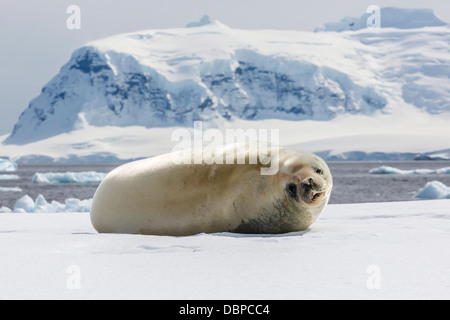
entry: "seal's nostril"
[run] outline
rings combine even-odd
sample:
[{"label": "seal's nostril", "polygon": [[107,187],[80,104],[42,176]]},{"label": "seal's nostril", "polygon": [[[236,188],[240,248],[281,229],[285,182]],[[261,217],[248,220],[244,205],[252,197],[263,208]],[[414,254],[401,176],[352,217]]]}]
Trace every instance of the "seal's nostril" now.
[{"label": "seal's nostril", "polygon": [[306,191],[308,191],[312,188],[311,185],[311,184],[303,182],[301,184],[302,189]]},{"label": "seal's nostril", "polygon": [[309,190],[313,188],[313,184],[314,182],[312,178],[311,177],[307,179],[306,179],[301,182],[301,187],[306,190]]}]

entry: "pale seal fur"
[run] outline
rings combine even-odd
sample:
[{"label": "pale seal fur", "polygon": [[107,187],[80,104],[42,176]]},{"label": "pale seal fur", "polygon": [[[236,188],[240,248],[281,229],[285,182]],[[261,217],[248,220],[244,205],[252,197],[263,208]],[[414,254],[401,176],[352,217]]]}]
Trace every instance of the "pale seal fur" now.
[{"label": "pale seal fur", "polygon": [[[274,175],[261,175],[261,168],[269,166],[258,160],[256,164],[213,164],[175,164],[173,153],[125,164],[112,171],[101,184],[95,194],[91,210],[91,220],[94,227],[99,233],[118,233],[181,236],[203,233],[229,232],[248,233],[282,233],[305,230],[315,221],[328,203],[332,187],[332,176],[326,163],[314,154],[277,147],[272,153],[272,161],[279,161],[279,169]],[[248,148],[244,152],[247,161],[254,151]]]}]

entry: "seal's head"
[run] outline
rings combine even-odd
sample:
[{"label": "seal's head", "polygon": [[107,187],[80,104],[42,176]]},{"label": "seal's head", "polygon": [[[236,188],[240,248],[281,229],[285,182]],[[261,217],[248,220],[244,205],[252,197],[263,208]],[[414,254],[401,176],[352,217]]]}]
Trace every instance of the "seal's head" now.
[{"label": "seal's head", "polygon": [[333,183],[331,173],[327,164],[319,156],[309,153],[297,151],[287,154],[280,168],[284,190],[285,203],[289,207],[291,212],[296,212],[303,218],[301,219],[302,229],[306,229],[310,225],[315,222],[320,214],[328,203],[332,188]]},{"label": "seal's head", "polygon": [[[278,161],[278,171],[272,176],[260,176],[264,179],[252,181],[260,181],[256,184],[254,200],[246,204],[246,210],[253,205],[257,207],[254,211],[259,213],[248,220],[243,219],[241,224],[233,231],[244,233],[282,233],[306,230],[315,222],[329,201],[333,182],[329,168],[323,160],[314,154],[282,148],[278,149],[274,148],[271,155],[273,161]],[[248,193],[244,193],[243,198],[249,197]],[[250,181],[247,177],[246,181]]]}]

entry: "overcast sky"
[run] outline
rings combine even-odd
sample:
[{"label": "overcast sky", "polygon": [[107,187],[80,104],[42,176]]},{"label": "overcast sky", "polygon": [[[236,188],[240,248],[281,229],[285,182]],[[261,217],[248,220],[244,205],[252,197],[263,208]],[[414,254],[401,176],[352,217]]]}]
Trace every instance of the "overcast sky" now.
[{"label": "overcast sky", "polygon": [[[254,29],[278,29],[311,31],[323,23],[337,21],[346,16],[361,16],[369,5],[375,4],[381,7],[390,6],[409,8],[431,8],[444,21],[450,22],[450,0],[375,0],[371,1],[359,0],[310,0],[306,1],[300,0],[114,0],[0,0],[0,134],[9,133],[23,110],[28,107],[29,102],[40,93],[42,87],[58,73],[61,66],[68,61],[72,52],[87,42],[113,34],[146,29],[183,27],[189,22],[199,20],[205,13],[233,28]],[[77,4],[81,10],[81,30],[68,30],[66,23],[68,16],[66,10],[70,4]]]}]

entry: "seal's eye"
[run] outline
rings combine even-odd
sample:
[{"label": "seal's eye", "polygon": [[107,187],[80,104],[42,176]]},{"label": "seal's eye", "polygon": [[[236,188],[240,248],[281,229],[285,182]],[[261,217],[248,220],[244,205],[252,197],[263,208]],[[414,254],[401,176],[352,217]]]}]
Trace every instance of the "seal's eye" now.
[{"label": "seal's eye", "polygon": [[298,189],[297,184],[291,182],[286,185],[286,190],[290,197],[291,197],[297,200],[298,202]]},{"label": "seal's eye", "polygon": [[323,170],[319,168],[316,168],[315,171],[317,174],[322,175],[323,175]]}]

